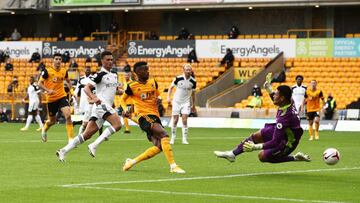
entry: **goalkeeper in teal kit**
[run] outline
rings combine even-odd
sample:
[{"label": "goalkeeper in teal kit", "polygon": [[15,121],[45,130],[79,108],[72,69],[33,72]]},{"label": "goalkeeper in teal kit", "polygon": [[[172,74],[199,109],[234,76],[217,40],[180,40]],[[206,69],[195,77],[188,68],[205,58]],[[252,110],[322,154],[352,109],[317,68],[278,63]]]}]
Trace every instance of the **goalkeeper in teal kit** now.
[{"label": "goalkeeper in teal kit", "polygon": [[278,107],[276,118],[276,123],[265,124],[264,128],[253,134],[240,143],[233,151],[214,151],[215,155],[220,158],[224,158],[231,162],[235,162],[235,157],[245,152],[249,152],[257,150],[261,150],[259,154],[259,160],[263,162],[276,163],[295,161],[310,161],[310,157],[304,153],[300,152],[294,155],[290,155],[296,148],[300,140],[303,133],[303,130],[300,125],[300,119],[291,98],[292,94],[290,86],[282,85],[277,88],[273,93],[267,76],[267,82],[264,84],[268,92],[269,92],[274,104]]}]

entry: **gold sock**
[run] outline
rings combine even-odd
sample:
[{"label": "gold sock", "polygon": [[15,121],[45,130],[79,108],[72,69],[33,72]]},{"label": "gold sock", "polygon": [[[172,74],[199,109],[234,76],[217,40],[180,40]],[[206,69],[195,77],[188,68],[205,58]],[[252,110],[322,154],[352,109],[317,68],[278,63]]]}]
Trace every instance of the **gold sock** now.
[{"label": "gold sock", "polygon": [[72,123],[68,124],[69,123],[66,123],[66,127],[67,135],[68,139],[72,139],[74,136],[73,130],[73,126]]},{"label": "gold sock", "polygon": [[149,148],[148,149],[133,160],[137,161],[135,162],[138,163],[145,160],[149,159],[155,156],[156,155],[162,151],[158,148],[159,147],[154,146]]},{"label": "gold sock", "polygon": [[45,123],[43,128],[46,133],[50,127],[49,123],[51,122],[49,121],[48,119]]},{"label": "gold sock", "polygon": [[170,165],[174,164],[175,163],[173,155],[173,152],[170,144],[170,140],[169,137],[165,137],[161,139],[161,146],[167,160]]},{"label": "gold sock", "polygon": [[315,137],[317,137],[318,139],[319,135],[319,123],[315,123]]},{"label": "gold sock", "polygon": [[130,126],[129,125],[128,118],[123,118],[125,126],[125,130],[128,131],[130,131]]},{"label": "gold sock", "polygon": [[313,130],[314,132],[312,125],[309,125],[309,131],[310,137],[313,137]]}]

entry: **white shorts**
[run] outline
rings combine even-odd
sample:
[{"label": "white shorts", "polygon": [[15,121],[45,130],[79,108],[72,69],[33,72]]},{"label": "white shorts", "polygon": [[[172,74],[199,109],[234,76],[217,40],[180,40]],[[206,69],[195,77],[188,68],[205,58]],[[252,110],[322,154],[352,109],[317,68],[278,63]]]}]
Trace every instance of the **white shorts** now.
[{"label": "white shorts", "polygon": [[118,113],[110,106],[106,104],[95,105],[95,103],[92,108],[91,117],[90,115],[90,120],[94,120],[100,129],[105,121],[103,117],[105,116],[103,115],[110,115]]},{"label": "white shorts", "polygon": [[39,106],[39,101],[34,101],[36,102],[30,102],[28,108],[28,112],[32,112],[33,111],[38,110]]},{"label": "white shorts", "polygon": [[83,120],[84,122],[88,122],[90,118],[91,117],[93,104],[89,104],[87,107],[89,108],[84,112]]},{"label": "white shorts", "polygon": [[189,115],[191,112],[190,102],[186,102],[181,104],[182,103],[173,102],[172,111],[172,115],[179,115],[181,112],[181,115]]}]

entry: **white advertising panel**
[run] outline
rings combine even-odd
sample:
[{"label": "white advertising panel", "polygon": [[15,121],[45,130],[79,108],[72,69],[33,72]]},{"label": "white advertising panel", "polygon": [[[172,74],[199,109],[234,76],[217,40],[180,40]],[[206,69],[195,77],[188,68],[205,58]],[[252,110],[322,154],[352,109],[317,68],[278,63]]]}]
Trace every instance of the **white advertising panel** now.
[{"label": "white advertising panel", "polygon": [[26,58],[30,59],[33,52],[37,51],[38,52],[41,54],[42,46],[42,42],[40,41],[33,41],[29,42],[19,41],[16,41],[12,42],[0,42],[0,50],[1,50],[8,53],[10,57],[10,58],[14,58],[18,59],[22,58]]},{"label": "white advertising panel", "polygon": [[336,131],[348,131],[359,132],[360,130],[360,121],[350,120],[339,120],[336,126],[335,132]]},{"label": "white advertising panel", "polygon": [[198,58],[222,58],[226,53],[226,49],[229,48],[232,50],[233,54],[236,58],[252,58],[265,57],[272,58],[276,56],[281,52],[284,52],[285,57],[296,57],[296,39],[267,39],[245,40],[238,39],[240,40],[196,40],[196,52]]}]

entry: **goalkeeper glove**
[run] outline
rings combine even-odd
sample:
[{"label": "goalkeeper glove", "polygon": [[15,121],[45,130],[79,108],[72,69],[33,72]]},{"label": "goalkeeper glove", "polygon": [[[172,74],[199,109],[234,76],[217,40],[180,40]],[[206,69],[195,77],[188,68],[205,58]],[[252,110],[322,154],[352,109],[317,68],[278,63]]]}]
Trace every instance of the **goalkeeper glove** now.
[{"label": "goalkeeper glove", "polygon": [[263,144],[255,144],[251,141],[246,141],[248,142],[245,142],[243,146],[243,150],[246,152],[250,152],[256,150],[261,150],[263,148]]},{"label": "goalkeeper glove", "polygon": [[266,78],[266,82],[264,83],[264,87],[269,94],[273,93],[272,92],[271,82],[272,78],[272,74],[271,72],[267,74]]}]

